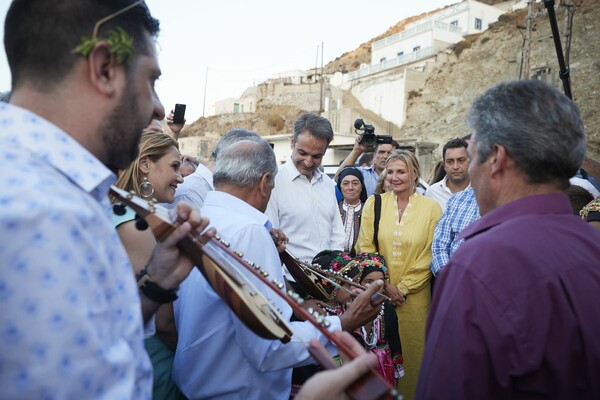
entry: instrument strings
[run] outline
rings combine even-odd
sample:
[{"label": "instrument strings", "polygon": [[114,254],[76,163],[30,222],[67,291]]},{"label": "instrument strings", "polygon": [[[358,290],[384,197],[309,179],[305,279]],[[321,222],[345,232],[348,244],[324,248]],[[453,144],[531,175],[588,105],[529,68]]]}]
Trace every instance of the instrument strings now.
[{"label": "instrument strings", "polygon": [[[344,278],[338,275],[316,267],[308,263],[301,261],[290,252],[288,251],[297,261],[300,265],[307,269],[312,273],[332,284],[337,288],[345,290],[353,299],[357,296],[354,292],[334,281],[335,280],[344,283],[362,290],[367,290],[367,287],[359,284],[349,279]],[[387,295],[379,294],[387,301],[391,301],[391,297],[390,299]]]}]

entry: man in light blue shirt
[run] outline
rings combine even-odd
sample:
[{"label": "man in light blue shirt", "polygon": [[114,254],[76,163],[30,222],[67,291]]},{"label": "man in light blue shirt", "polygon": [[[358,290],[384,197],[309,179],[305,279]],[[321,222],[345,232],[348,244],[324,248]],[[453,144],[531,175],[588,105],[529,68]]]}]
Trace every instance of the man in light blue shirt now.
[{"label": "man in light blue shirt", "polygon": [[479,210],[474,193],[473,189],[470,185],[468,188],[451,196],[447,203],[447,207],[435,228],[432,244],[432,261],[430,265],[430,269],[435,276],[443,269],[448,262],[450,258],[464,240],[458,238],[459,233],[465,228],[480,217]]},{"label": "man in light blue shirt", "polygon": [[[5,22],[5,46],[13,84],[11,104],[0,104],[0,267],[0,397],[8,399],[150,399],[152,391],[152,374],[150,362],[143,346],[143,320],[148,320],[160,304],[143,293],[140,297],[128,257],[112,224],[108,188],[116,179],[113,171],[126,167],[136,155],[140,133],[153,117],[163,118],[164,110],[152,86],[160,71],[152,37],[158,32],[158,23],[140,1],[122,9],[122,2],[71,1],[58,4],[44,0],[16,0],[11,3]],[[192,262],[179,253],[175,244],[193,228],[201,229],[208,224],[185,206],[177,212],[186,222],[157,247],[146,270],[151,282],[163,292],[173,292],[192,267]],[[131,39],[131,59],[104,39],[79,52],[72,51],[84,36],[90,37],[97,21],[116,13],[121,17],[102,23],[96,35],[102,39],[114,32]],[[144,293],[149,282],[139,288]]]},{"label": "man in light blue shirt", "polygon": [[[290,394],[292,367],[303,365],[313,362],[306,348],[309,339],[316,338],[333,354],[337,353],[335,347],[310,322],[290,322],[294,335],[289,343],[261,338],[242,323],[223,301],[200,272],[195,269],[182,285],[179,298],[175,303],[175,317],[179,338],[173,369],[173,379],[188,399],[238,399],[249,400],[288,399]],[[283,273],[278,253],[270,233],[271,224],[264,213],[272,191],[277,168],[275,156],[269,144],[263,138],[256,141],[244,140],[231,145],[220,152],[215,165],[213,178],[215,190],[208,193],[202,211],[219,229],[219,235],[230,244],[230,249],[243,252],[243,257],[263,267],[268,273],[269,279],[283,282]],[[351,331],[375,317],[379,308],[370,306],[369,297],[377,287],[373,287],[355,299],[343,317],[327,317],[331,325],[330,330],[343,329]],[[241,266],[238,274],[246,277],[282,315],[282,320],[289,321],[292,311],[289,305]]]}]

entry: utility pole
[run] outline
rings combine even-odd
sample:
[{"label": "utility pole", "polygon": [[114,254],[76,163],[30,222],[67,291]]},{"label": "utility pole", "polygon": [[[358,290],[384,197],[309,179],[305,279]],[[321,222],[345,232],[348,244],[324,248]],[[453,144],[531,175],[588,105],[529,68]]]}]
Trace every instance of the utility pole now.
[{"label": "utility pole", "polygon": [[324,110],[323,105],[323,100],[324,84],[323,63],[323,50],[324,44],[322,41],[321,46],[321,62],[320,91],[320,101],[319,114],[323,113]]},{"label": "utility pole", "polygon": [[208,71],[208,67],[207,65],[205,76],[205,85],[204,89],[203,106],[203,115],[201,116],[205,117],[205,111],[206,99],[207,89]]},{"label": "utility pole", "polygon": [[315,65],[314,74],[315,84],[316,82],[317,73],[318,69],[318,65],[319,55],[320,45],[317,45],[316,58]]},{"label": "utility pole", "polygon": [[530,63],[531,39],[533,28],[534,12],[533,8],[534,4],[534,0],[528,0],[528,12],[526,29],[523,46],[522,53],[522,58],[520,80],[528,80],[530,77]]},{"label": "utility pole", "polygon": [[565,62],[568,68],[570,64],[570,52],[571,42],[573,30],[573,22],[574,16],[576,9],[576,4],[574,4],[573,0],[562,0],[562,6],[566,9],[565,18],[565,30],[564,28],[565,36]]}]

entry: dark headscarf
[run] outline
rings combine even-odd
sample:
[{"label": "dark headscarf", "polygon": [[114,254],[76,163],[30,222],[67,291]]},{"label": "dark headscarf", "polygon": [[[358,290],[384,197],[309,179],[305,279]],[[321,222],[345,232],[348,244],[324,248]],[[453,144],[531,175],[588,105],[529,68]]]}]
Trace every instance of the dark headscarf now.
[{"label": "dark headscarf", "polygon": [[387,268],[385,265],[385,260],[383,256],[375,253],[371,253],[361,252],[356,255],[353,259],[353,261],[356,261],[361,272],[358,282],[362,281],[368,274],[372,272],[379,271],[383,273],[385,282],[389,282],[389,278]]},{"label": "dark headscarf", "polygon": [[[352,256],[348,253],[337,250],[324,250],[317,254],[312,261],[312,264],[316,264],[325,270],[330,270],[338,272],[344,271],[348,263],[352,262]],[[326,280],[322,280],[320,283],[330,295],[336,287]]]},{"label": "dark headscarf", "polygon": [[340,173],[338,177],[337,184],[339,190],[342,194],[341,185],[342,181],[345,176],[350,175],[357,177],[359,179],[361,186],[361,192],[359,196],[360,203],[365,203],[367,199],[367,193],[365,185],[363,176],[360,170],[354,167],[345,167]]}]

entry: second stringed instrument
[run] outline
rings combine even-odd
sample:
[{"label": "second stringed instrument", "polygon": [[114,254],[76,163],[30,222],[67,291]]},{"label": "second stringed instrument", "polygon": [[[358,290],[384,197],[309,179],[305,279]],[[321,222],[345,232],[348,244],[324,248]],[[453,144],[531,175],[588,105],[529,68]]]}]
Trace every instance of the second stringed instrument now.
[{"label": "second stringed instrument", "polygon": [[286,249],[279,254],[281,260],[298,284],[305,290],[307,294],[316,299],[327,302],[327,301],[331,300],[331,297],[319,282],[319,278],[299,260],[290,253],[288,249]]}]

